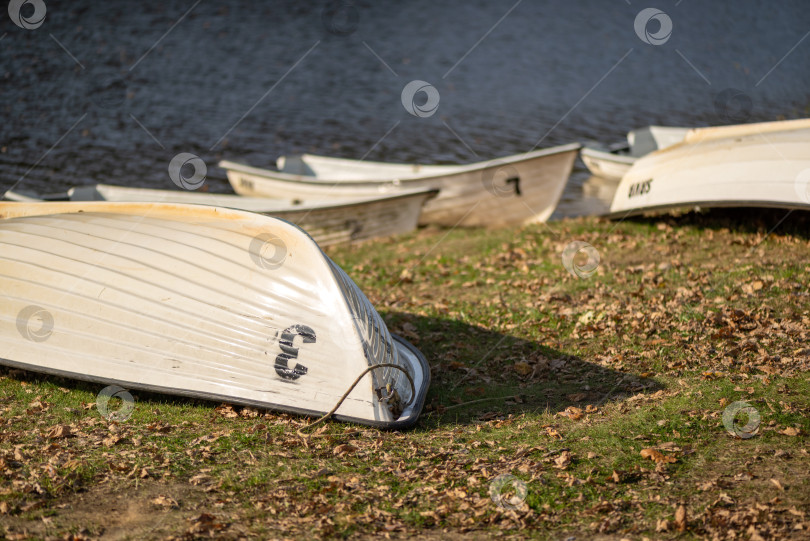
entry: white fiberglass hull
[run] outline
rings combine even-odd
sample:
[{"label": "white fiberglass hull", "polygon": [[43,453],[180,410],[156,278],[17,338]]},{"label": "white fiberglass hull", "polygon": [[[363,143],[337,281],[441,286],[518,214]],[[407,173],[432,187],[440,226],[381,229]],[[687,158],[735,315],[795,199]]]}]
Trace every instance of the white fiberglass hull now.
[{"label": "white fiberglass hull", "polygon": [[674,208],[747,206],[810,209],[810,123],[794,121],[781,123],[764,123],[759,131],[756,124],[697,130],[682,143],[653,153],[637,161],[619,184],[610,209],[612,214],[621,216]]},{"label": "white fiberglass hull", "polygon": [[625,156],[606,151],[586,147],[581,150],[581,157],[586,166],[593,175],[609,180],[618,181],[629,171],[636,159],[635,157]]},{"label": "white fiberglass hull", "polygon": [[[330,410],[368,366],[391,362],[402,368],[382,367],[367,373],[336,412],[336,418],[396,429],[413,424],[421,412],[430,373],[422,355],[402,339],[391,337],[378,315],[353,283],[302,230],[283,221],[261,215],[213,207],[160,204],[116,203],[0,203],[0,364],[108,384],[308,414],[322,414]],[[390,382],[402,397],[401,415],[376,393]],[[407,371],[415,383],[415,395],[403,371]]]},{"label": "white fiberglass hull", "polygon": [[[417,227],[423,204],[430,198],[436,196],[437,190],[410,190],[394,194],[380,194],[345,201],[323,200],[281,200],[245,197],[235,195],[135,188],[98,184],[100,185],[71,188],[63,198],[77,201],[148,202],[217,206],[260,213],[284,219],[301,227],[322,246],[369,239],[411,232]],[[36,198],[14,193],[7,193],[6,199],[33,202]]]},{"label": "white fiberglass hull", "polygon": [[221,162],[235,191],[245,196],[319,198],[342,199],[384,193],[395,193],[403,189],[440,189],[437,197],[425,203],[420,222],[452,226],[485,226],[546,221],[555,209],[570,174],[580,144],[571,144],[463,166],[428,166],[366,162],[306,155],[297,157],[298,168],[293,168],[289,157],[282,164],[291,172],[262,169],[229,162]]},{"label": "white fiberglass hull", "polygon": [[581,157],[586,166],[593,175],[614,181],[619,181],[630,169],[637,159],[652,152],[682,142],[689,132],[689,128],[657,126],[648,126],[630,131],[627,135],[627,144],[615,145],[619,148],[584,147],[581,152]]}]

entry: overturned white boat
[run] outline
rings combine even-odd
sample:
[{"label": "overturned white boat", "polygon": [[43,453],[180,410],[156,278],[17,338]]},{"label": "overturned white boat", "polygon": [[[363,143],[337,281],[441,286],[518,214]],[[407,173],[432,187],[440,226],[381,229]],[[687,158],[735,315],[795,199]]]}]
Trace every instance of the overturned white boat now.
[{"label": "overturned white boat", "polygon": [[5,194],[6,199],[20,201],[52,200],[134,202],[156,202],[209,205],[256,212],[284,219],[297,225],[306,231],[322,246],[406,233],[414,230],[417,226],[423,204],[437,194],[438,190],[421,189],[404,191],[392,194],[378,194],[341,201],[327,200],[276,199],[243,197],[234,195],[136,188],[99,184],[70,188],[66,194],[53,194],[46,196],[9,192]]},{"label": "overturned white boat", "polygon": [[626,142],[606,146],[593,144],[585,146],[580,152],[582,160],[593,175],[610,180],[619,181],[639,158],[652,152],[675,144],[682,141],[690,128],[655,126],[649,126],[644,128],[633,130],[628,133]]},{"label": "overturned white boat", "polygon": [[396,193],[406,189],[440,189],[437,197],[425,203],[419,223],[452,226],[483,226],[546,221],[554,211],[570,174],[580,145],[575,143],[466,165],[441,165],[395,164],[326,157],[307,154],[278,158],[278,172],[222,160],[219,165],[225,169],[234,191],[244,196],[347,199],[383,193]]},{"label": "overturned white boat", "polygon": [[774,207],[798,209],[810,209],[810,119],[695,129],[690,131],[681,143],[653,153],[637,161],[620,182],[611,205],[611,215],[622,216],[680,208],[703,207]]},{"label": "overturned white boat", "polygon": [[429,369],[422,354],[402,338],[391,335],[372,305],[347,275],[302,230],[282,220],[246,212],[206,206],[130,203],[4,203],[0,204],[0,364],[18,368],[128,388],[215,400],[311,415],[328,413],[362,374],[362,378],[335,412],[335,418],[381,427],[402,428],[413,424],[421,411],[429,381]]}]

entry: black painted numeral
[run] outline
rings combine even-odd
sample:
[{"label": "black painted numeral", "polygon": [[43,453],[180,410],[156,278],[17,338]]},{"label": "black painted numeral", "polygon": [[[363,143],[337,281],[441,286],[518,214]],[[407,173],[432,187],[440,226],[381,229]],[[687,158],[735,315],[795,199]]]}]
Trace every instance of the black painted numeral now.
[{"label": "black painted numeral", "polygon": [[279,340],[279,345],[282,351],[276,358],[274,367],[277,374],[281,377],[286,379],[295,380],[309,371],[304,365],[296,363],[294,368],[289,368],[288,361],[298,359],[298,348],[292,346],[296,336],[301,336],[303,343],[316,343],[316,332],[308,326],[296,324],[289,327],[283,331]]},{"label": "black painted numeral", "polygon": [[520,178],[516,176],[517,177],[512,177],[507,179],[505,182],[507,184],[513,184],[514,186],[514,191],[515,195],[519,196],[522,195],[520,187]]},{"label": "black painted numeral", "polygon": [[645,181],[633,184],[629,187],[628,198],[643,195],[649,192],[651,188],[652,179],[650,179]]},{"label": "black painted numeral", "polygon": [[350,239],[354,240],[358,238],[363,229],[363,225],[359,220],[353,219],[348,219],[345,224],[345,228],[349,231],[350,235]]}]

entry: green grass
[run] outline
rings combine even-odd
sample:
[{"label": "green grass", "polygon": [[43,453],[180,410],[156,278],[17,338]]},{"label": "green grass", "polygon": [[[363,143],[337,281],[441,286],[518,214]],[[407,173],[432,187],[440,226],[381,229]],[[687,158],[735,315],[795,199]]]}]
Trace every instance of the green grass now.
[{"label": "green grass", "polygon": [[[810,529],[810,486],[807,435],[810,431],[810,334],[808,217],[795,213],[770,235],[766,234],[782,215],[726,213],[618,222],[587,219],[509,229],[425,229],[409,235],[328,251],[377,306],[391,329],[414,342],[429,360],[433,377],[424,412],[416,428],[400,434],[333,422],[305,441],[295,433],[308,420],[292,416],[137,392],[134,414],[126,422],[108,423],[93,407],[100,386],[5,369],[0,376],[0,516],[8,537],[106,536],[112,538],[279,537],[460,537],[471,533],[540,538],[726,538],[759,535],[776,538]],[[598,250],[602,261],[594,274],[580,279],[567,273],[560,258],[564,247],[573,240],[585,240]],[[733,438],[723,426],[722,413],[729,403],[744,400],[762,416],[758,433],[750,439]],[[526,485],[527,497],[514,511],[500,509],[489,496],[490,482],[500,474],[510,474]],[[674,460],[658,464],[640,453],[651,448]],[[674,515],[682,505],[687,517],[680,532]],[[334,452],[349,443],[355,451],[339,456]],[[68,424],[68,435],[54,430]]]}]

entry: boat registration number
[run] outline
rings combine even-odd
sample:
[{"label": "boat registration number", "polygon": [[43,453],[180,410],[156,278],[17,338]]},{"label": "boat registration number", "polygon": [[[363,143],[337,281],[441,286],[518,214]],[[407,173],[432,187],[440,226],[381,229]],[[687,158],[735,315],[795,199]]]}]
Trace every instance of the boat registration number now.
[{"label": "boat registration number", "polygon": [[633,198],[631,197],[643,195],[650,192],[652,179],[632,184],[629,189],[628,198]]}]

